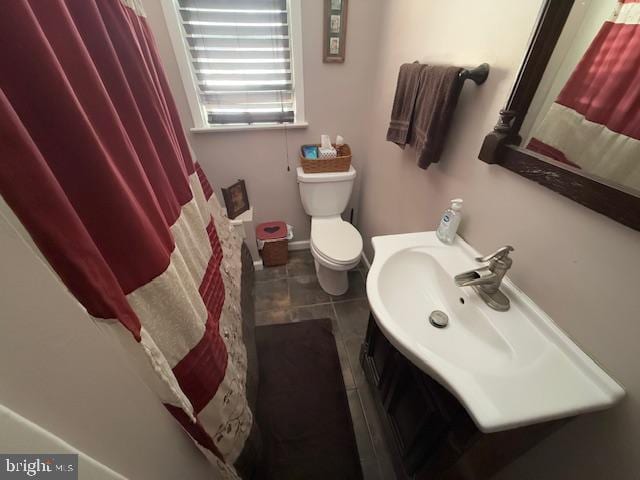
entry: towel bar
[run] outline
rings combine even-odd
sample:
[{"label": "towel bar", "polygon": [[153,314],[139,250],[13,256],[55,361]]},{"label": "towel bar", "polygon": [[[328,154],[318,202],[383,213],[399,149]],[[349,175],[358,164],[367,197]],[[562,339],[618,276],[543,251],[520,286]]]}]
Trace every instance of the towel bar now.
[{"label": "towel bar", "polygon": [[489,75],[490,67],[488,63],[483,63],[477,67],[470,69],[464,69],[460,72],[459,77],[463,80],[470,79],[474,81],[478,85],[479,85],[485,82]]}]

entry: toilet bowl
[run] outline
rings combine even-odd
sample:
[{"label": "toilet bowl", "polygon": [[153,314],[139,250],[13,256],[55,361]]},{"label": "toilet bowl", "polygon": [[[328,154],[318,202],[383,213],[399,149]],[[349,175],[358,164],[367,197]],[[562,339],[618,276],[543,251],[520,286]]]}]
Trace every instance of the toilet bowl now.
[{"label": "toilet bowl", "polygon": [[362,238],[355,227],[341,218],[341,214],[348,204],[356,174],[355,169],[351,166],[347,172],[314,173],[305,173],[300,166],[297,170],[297,177],[303,206],[307,214],[312,217],[311,222],[310,249],[315,261],[316,272],[321,288],[331,295],[343,295],[348,289],[348,271],[358,265],[362,251]]},{"label": "toilet bowl", "polygon": [[311,253],[315,260],[316,271],[319,283],[323,290],[332,295],[343,295],[348,289],[348,271],[356,267],[360,260],[363,243],[359,232],[350,223],[346,222],[339,216],[317,217],[312,218],[310,245]]}]

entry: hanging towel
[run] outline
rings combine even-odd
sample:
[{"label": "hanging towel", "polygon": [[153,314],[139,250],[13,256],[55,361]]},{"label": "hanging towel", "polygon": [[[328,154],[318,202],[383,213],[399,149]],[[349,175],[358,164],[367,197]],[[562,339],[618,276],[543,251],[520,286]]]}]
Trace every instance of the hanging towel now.
[{"label": "hanging towel", "polygon": [[392,111],[391,115],[391,119],[387,134],[387,140],[395,143],[403,149],[410,139],[411,124],[418,92],[421,72],[427,67],[416,62],[409,64],[403,64],[400,68]]},{"label": "hanging towel", "polygon": [[432,163],[437,163],[444,146],[446,137],[463,83],[459,76],[462,69],[458,67],[434,66],[425,66],[420,72],[419,84],[410,131],[410,143],[416,148],[417,162],[420,168],[425,169]]}]

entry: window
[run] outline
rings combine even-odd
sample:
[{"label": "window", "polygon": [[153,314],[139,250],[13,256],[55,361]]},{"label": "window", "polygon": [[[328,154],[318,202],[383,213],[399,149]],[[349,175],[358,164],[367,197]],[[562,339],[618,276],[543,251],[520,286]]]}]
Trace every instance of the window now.
[{"label": "window", "polygon": [[196,130],[223,129],[250,127],[280,127],[284,125],[304,125],[300,23],[300,0],[163,0],[163,7],[191,110]]}]

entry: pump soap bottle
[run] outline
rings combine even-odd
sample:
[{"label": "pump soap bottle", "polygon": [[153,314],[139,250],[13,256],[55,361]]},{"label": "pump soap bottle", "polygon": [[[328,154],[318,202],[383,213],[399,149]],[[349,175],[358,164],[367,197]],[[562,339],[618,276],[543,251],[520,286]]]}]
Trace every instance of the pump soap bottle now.
[{"label": "pump soap bottle", "polygon": [[458,198],[451,200],[451,206],[443,212],[440,222],[437,229],[436,234],[439,240],[448,245],[452,244],[455,238],[457,230],[461,220],[461,211],[463,200]]}]

